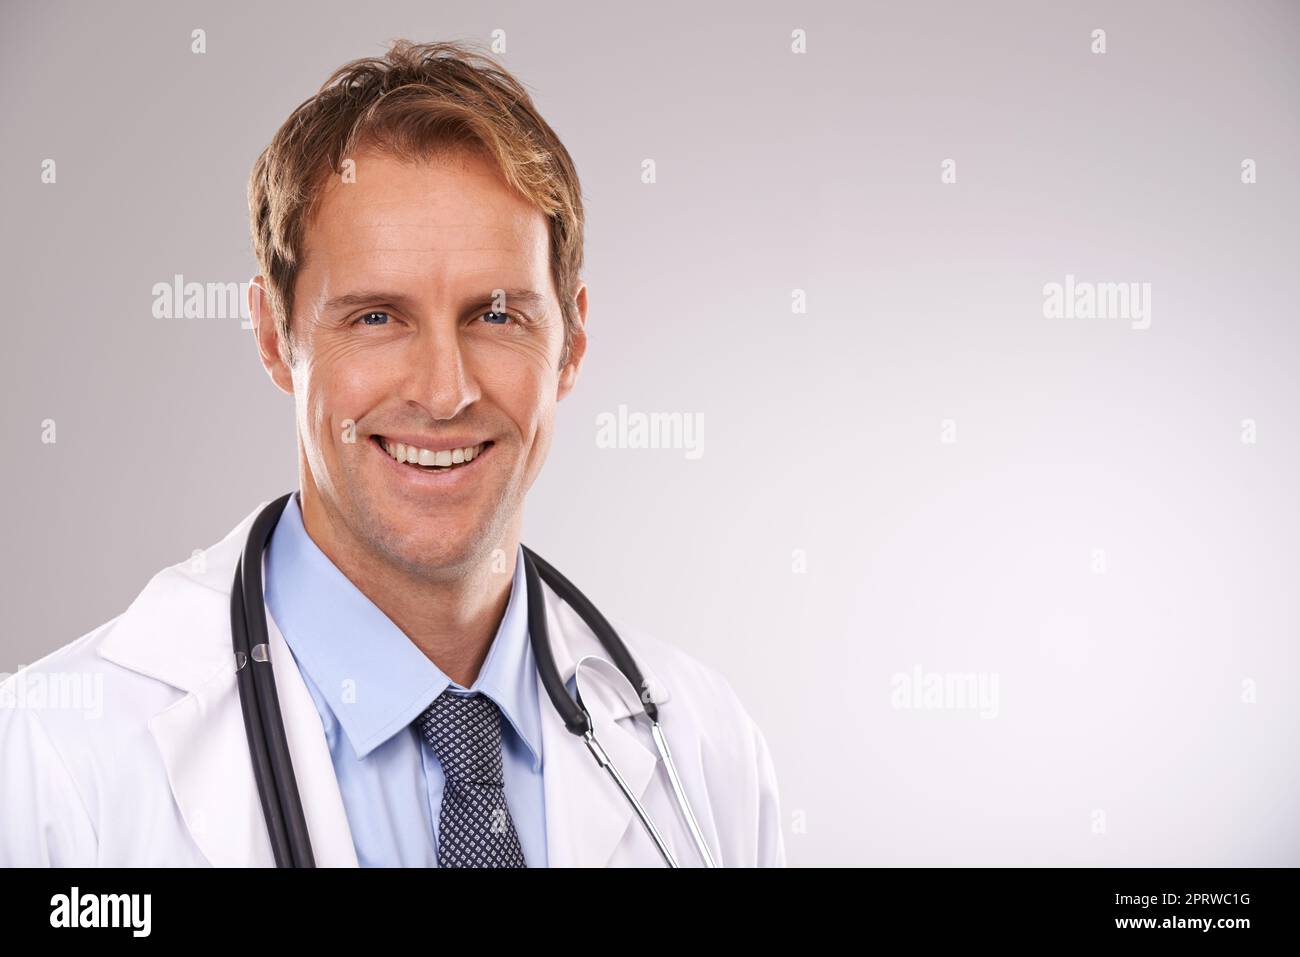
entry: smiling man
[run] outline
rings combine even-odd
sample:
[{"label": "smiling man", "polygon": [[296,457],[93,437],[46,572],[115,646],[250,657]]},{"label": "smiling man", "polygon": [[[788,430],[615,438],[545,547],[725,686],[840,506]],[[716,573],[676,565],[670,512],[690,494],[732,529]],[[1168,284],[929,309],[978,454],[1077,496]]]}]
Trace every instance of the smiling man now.
[{"label": "smiling man", "polygon": [[[272,833],[296,802],[263,786],[250,743],[264,740],[240,682],[270,665],[307,843],[315,864],[464,867],[696,865],[769,866],[785,864],[775,776],[765,740],[725,678],[672,644],[619,626],[641,687],[626,679],[599,637],[600,620],[546,571],[538,577],[520,540],[524,501],[548,454],[558,402],[574,388],[587,351],[581,190],[572,160],[523,89],[497,62],[454,45],[399,42],[383,56],[346,64],[288,118],[255,164],[248,193],[259,270],[248,297],[261,363],[297,411],[299,489],[255,510],[199,557],[160,571],[123,614],[0,684],[0,728],[0,865],[265,865],[284,859]],[[271,523],[263,556],[266,638],[241,657],[232,652],[232,620],[242,620],[234,572],[262,513]],[[91,677],[102,690],[98,721],[19,692],[68,672]],[[580,695],[594,737],[581,738],[559,713]],[[660,744],[673,756],[686,807],[677,798]]]},{"label": "smiling man", "polygon": [[302,517],[313,540],[349,580],[450,676],[466,683],[478,672],[505,609],[510,583],[491,558],[504,550],[514,564],[524,501],[550,446],[556,402],[572,389],[585,348],[586,289],[579,282],[562,309],[551,275],[547,219],[507,185],[487,158],[462,150],[414,162],[367,145],[351,155],[356,181],[325,181],[291,296],[298,306],[292,326],[277,325],[265,275],[254,280],[251,308],[264,365],[277,385],[297,399]]}]

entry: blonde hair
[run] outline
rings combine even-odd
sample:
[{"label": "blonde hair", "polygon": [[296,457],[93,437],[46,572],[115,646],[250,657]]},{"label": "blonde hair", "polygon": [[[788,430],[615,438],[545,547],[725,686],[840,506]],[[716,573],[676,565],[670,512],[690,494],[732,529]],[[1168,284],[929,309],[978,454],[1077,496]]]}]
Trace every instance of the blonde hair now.
[{"label": "blonde hair", "polygon": [[463,149],[474,152],[496,165],[507,182],[548,218],[552,276],[564,316],[564,342],[559,366],[566,364],[579,320],[574,299],[583,260],[584,217],[580,185],[572,159],[552,128],[539,116],[526,90],[497,61],[454,42],[417,44],[397,39],[383,57],[357,59],[336,70],[314,96],[297,106],[253,165],[248,190],[253,245],[261,274],[265,277],[285,361],[292,361],[291,324],[296,276],[302,262],[305,227],[311,221],[328,177],[342,172],[343,162],[361,147],[377,148],[411,161]]}]

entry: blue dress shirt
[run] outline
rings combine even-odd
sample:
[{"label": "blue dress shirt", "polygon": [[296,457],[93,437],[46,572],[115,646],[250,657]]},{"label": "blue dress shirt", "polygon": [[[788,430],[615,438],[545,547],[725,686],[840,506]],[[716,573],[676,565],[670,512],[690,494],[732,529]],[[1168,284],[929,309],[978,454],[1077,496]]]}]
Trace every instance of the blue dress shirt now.
[{"label": "blue dress shirt", "polygon": [[479,691],[493,700],[502,712],[502,747],[506,802],[528,867],[547,866],[540,715],[534,659],[528,636],[527,596],[521,551],[517,556],[509,603],[477,679],[469,690],[449,679],[413,642],[338,569],[305,532],[297,491],[286,506],[267,547],[265,591],[267,607],[290,648],[320,715],[360,866],[437,866],[437,845],[444,776],[437,756],[411,724],[449,686],[456,692]]}]

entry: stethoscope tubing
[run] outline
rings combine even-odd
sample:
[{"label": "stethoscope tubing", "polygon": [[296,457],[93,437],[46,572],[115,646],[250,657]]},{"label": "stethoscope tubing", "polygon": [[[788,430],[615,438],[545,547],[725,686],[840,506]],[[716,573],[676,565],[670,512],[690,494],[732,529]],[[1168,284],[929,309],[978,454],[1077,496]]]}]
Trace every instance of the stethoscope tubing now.
[{"label": "stethoscope tubing", "polygon": [[666,865],[673,869],[679,867],[666,842],[635,793],[631,789],[613,762],[595,737],[594,732],[590,731],[583,735],[584,743],[597,762],[610,776],[634,810],[644,828],[655,844]]},{"label": "stethoscope tubing", "polygon": [[[271,662],[264,610],[259,614],[250,614],[249,596],[258,596],[253,608],[264,609],[261,565],[264,548],[292,493],[287,493],[266,507],[254,521],[237,567],[234,591],[243,615],[235,615],[235,601],[232,597],[232,620],[242,617],[243,629],[234,628],[241,700],[245,699],[245,690],[251,685],[253,706],[257,716],[245,721],[250,748],[277,867],[314,867],[314,855],[290,755]],[[270,793],[263,783],[268,780],[274,783]],[[262,735],[254,733],[260,723]]]}]

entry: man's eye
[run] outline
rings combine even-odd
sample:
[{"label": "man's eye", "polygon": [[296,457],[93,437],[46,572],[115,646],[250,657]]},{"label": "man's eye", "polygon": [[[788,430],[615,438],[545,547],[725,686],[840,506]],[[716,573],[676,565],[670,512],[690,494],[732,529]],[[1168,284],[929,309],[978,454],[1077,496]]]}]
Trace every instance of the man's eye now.
[{"label": "man's eye", "polygon": [[[377,311],[364,314],[355,321],[368,325],[380,325],[386,323],[388,317],[387,313]],[[369,321],[376,317],[381,317],[379,321]]]},{"label": "man's eye", "polygon": [[489,324],[505,324],[513,319],[509,314],[495,311],[490,311],[480,315],[480,318],[484,318]]}]

